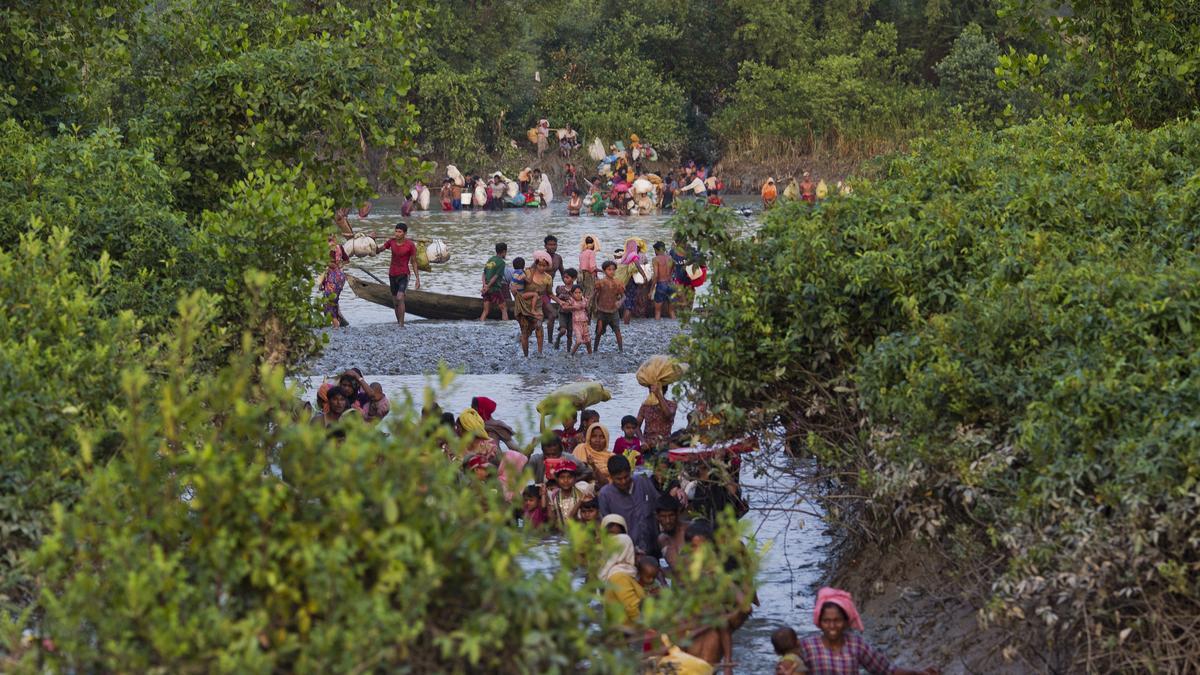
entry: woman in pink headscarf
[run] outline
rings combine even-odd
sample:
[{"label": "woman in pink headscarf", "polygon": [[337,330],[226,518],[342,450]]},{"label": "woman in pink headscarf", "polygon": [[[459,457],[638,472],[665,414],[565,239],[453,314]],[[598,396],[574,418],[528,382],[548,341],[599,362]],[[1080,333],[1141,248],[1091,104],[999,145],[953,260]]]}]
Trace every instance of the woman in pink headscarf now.
[{"label": "woman in pink headscarf", "polygon": [[[849,593],[843,590],[826,587],[819,590],[812,619],[821,632],[804,638],[799,644],[799,652],[809,674],[824,675],[857,675],[862,669],[873,675],[936,675],[939,671],[932,667],[919,671],[897,668],[882,654],[865,641],[858,631],[864,630],[862,621]],[[848,632],[846,628],[852,628],[857,632]]]}]

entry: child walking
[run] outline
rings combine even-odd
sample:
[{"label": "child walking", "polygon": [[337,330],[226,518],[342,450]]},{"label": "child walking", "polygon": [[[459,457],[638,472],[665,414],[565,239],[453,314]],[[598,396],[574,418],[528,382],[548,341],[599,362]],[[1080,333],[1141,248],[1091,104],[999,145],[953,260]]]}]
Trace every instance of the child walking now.
[{"label": "child walking", "polygon": [[570,352],[573,356],[578,351],[581,345],[585,346],[588,354],[593,352],[589,331],[590,321],[590,315],[588,310],[589,300],[584,296],[582,287],[574,286],[571,291],[572,292],[571,301],[562,307],[570,313],[574,342],[573,348],[569,345]]}]

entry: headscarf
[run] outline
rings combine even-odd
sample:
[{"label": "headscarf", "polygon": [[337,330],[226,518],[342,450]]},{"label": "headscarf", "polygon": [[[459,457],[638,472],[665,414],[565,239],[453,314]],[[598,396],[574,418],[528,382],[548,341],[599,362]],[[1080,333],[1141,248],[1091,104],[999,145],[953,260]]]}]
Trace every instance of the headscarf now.
[{"label": "headscarf", "polygon": [[477,411],[484,422],[490,421],[497,407],[496,401],[486,397],[475,397],[472,402],[472,407]]},{"label": "headscarf", "polygon": [[[591,465],[596,473],[606,481],[608,480],[607,461],[614,455],[606,449],[610,446],[610,437],[607,428],[597,422],[590,425],[583,437],[582,442],[577,445],[572,454],[582,463]],[[604,440],[604,450],[593,450],[588,442],[594,429],[599,429],[602,433]]]},{"label": "headscarf", "polygon": [[624,256],[622,259],[621,264],[627,265],[632,264],[636,264],[639,260],[638,248],[639,249],[637,238],[630,238],[625,242]]},{"label": "headscarf", "polygon": [[587,234],[581,238],[580,251],[586,250],[587,245],[586,240],[590,237],[593,242],[593,250],[598,253],[602,248],[601,243],[598,237],[592,234]]},{"label": "headscarf", "polygon": [[619,534],[614,537],[619,550],[605,562],[600,571],[600,579],[607,582],[614,574],[623,573],[636,578],[637,573],[634,542],[627,534]]},{"label": "headscarf", "polygon": [[553,260],[550,255],[544,250],[540,250],[533,253],[532,258],[535,264],[539,261],[544,260],[548,265],[553,266]]},{"label": "headscarf", "polygon": [[478,412],[473,408],[469,407],[460,413],[459,420],[464,432],[469,433],[476,438],[487,438],[485,422]]},{"label": "headscarf", "polygon": [[847,615],[851,627],[859,631],[863,631],[864,627],[860,616],[849,592],[839,589],[828,587],[824,587],[819,590],[814,609],[813,618],[814,624],[820,629],[820,618],[823,606],[828,603],[834,604],[841,608]]},{"label": "headscarf", "polygon": [[601,529],[605,530],[609,524],[618,524],[628,533],[628,527],[627,522],[621,514],[611,513],[603,517],[601,524]]}]

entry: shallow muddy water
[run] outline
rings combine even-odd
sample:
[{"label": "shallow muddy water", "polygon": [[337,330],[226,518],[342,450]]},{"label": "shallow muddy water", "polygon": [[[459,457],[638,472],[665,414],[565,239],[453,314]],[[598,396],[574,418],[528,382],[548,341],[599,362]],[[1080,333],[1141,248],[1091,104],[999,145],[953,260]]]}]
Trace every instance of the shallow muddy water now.
[{"label": "shallow muddy water", "polygon": [[[401,201],[393,196],[374,201],[369,218],[361,220],[352,214],[349,221],[356,231],[371,235],[381,243],[391,236],[395,223],[402,220],[409,224],[409,238],[421,240],[441,239],[449,246],[450,259],[447,263],[433,265],[431,271],[421,273],[421,289],[433,292],[478,297],[483,266],[493,253],[496,242],[508,243],[508,261],[521,256],[529,262],[534,251],[543,250],[543,238],[551,233],[559,239],[559,254],[563,256],[565,267],[577,267],[580,243],[587,234],[597,237],[610,256],[628,237],[639,236],[652,245],[657,239],[671,244],[671,234],[667,224],[671,213],[629,217],[591,216],[568,217],[564,200],[557,200],[545,209],[525,209],[511,208],[500,211],[413,211],[407,219],[401,216]],[[342,295],[341,306],[343,314],[351,324],[394,322],[393,310],[359,299],[347,285]],[[365,269],[386,283],[390,252],[382,255],[353,259],[346,273],[370,281]],[[753,198],[732,198],[738,204],[753,205]],[[743,220],[749,227],[755,224],[754,216]]]}]

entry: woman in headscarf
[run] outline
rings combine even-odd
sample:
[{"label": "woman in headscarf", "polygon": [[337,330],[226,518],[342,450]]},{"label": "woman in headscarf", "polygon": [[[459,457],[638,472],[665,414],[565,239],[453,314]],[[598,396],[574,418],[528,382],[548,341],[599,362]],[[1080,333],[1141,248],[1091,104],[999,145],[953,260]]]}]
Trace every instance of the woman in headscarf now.
[{"label": "woman in headscarf", "polygon": [[604,599],[606,604],[620,607],[623,611],[623,625],[632,626],[640,619],[640,605],[646,594],[644,588],[637,582],[636,553],[634,543],[627,534],[619,534],[611,536],[618,550],[605,562],[600,571],[599,578],[605,584]]},{"label": "woman in headscarf", "polygon": [[516,482],[529,458],[519,452],[508,450],[501,451],[498,442],[487,435],[485,422],[479,412],[473,408],[466,408],[459,416],[458,424],[462,437],[470,439],[466,452],[468,459],[473,455],[485,457],[491,465],[499,467],[499,477],[502,491],[506,500],[511,502],[518,491]]},{"label": "woman in headscarf", "polygon": [[537,154],[540,161],[548,146],[548,139],[550,130],[548,120],[543,118],[539,120],[536,129],[537,139],[536,143],[537,147]]},{"label": "woman in headscarf", "polygon": [[342,268],[346,256],[344,248],[335,242],[331,236],[330,241],[330,261],[326,270],[319,283],[323,298],[323,311],[334,327],[348,327],[349,323],[340,312],[340,295],[346,282],[346,275]]},{"label": "woman in headscarf", "polygon": [[[938,673],[938,669],[932,667],[919,671],[894,667],[888,659],[864,640],[858,632],[864,630],[862,621],[849,593],[843,590],[825,587],[818,592],[813,614],[813,622],[822,631],[802,639],[799,645],[800,654],[808,673],[819,675],[841,675],[845,673],[857,673],[864,669],[873,675],[932,675]],[[857,632],[848,632],[846,628],[852,628]]]},{"label": "woman in headscarf", "polygon": [[495,419],[494,415],[497,405],[495,401],[486,397],[472,397],[471,407],[477,411],[485,423],[485,430],[490,438],[502,443],[511,450],[519,450],[514,444],[514,431],[511,426],[501,420]]},{"label": "woman in headscarf", "polygon": [[536,330],[538,354],[543,352],[544,336],[542,296],[548,294],[552,283],[549,271],[552,265],[551,257],[544,251],[538,251],[533,254],[534,262],[531,269],[526,272],[525,286],[523,290],[513,290],[513,309],[520,328],[519,338],[523,355],[529,357],[529,338]]},{"label": "woman in headscarf", "polygon": [[572,454],[582,463],[587,465],[592,469],[595,480],[594,487],[598,492],[601,487],[609,482],[608,466],[608,459],[614,456],[609,450],[610,444],[610,436],[606,427],[597,422],[590,425],[583,437],[583,441],[575,447]]},{"label": "woman in headscarf", "polygon": [[599,269],[596,255],[601,249],[600,240],[594,235],[589,234],[584,236],[580,246],[579,265],[578,269],[580,274],[579,284],[583,291],[584,295],[590,302],[594,291]]}]

